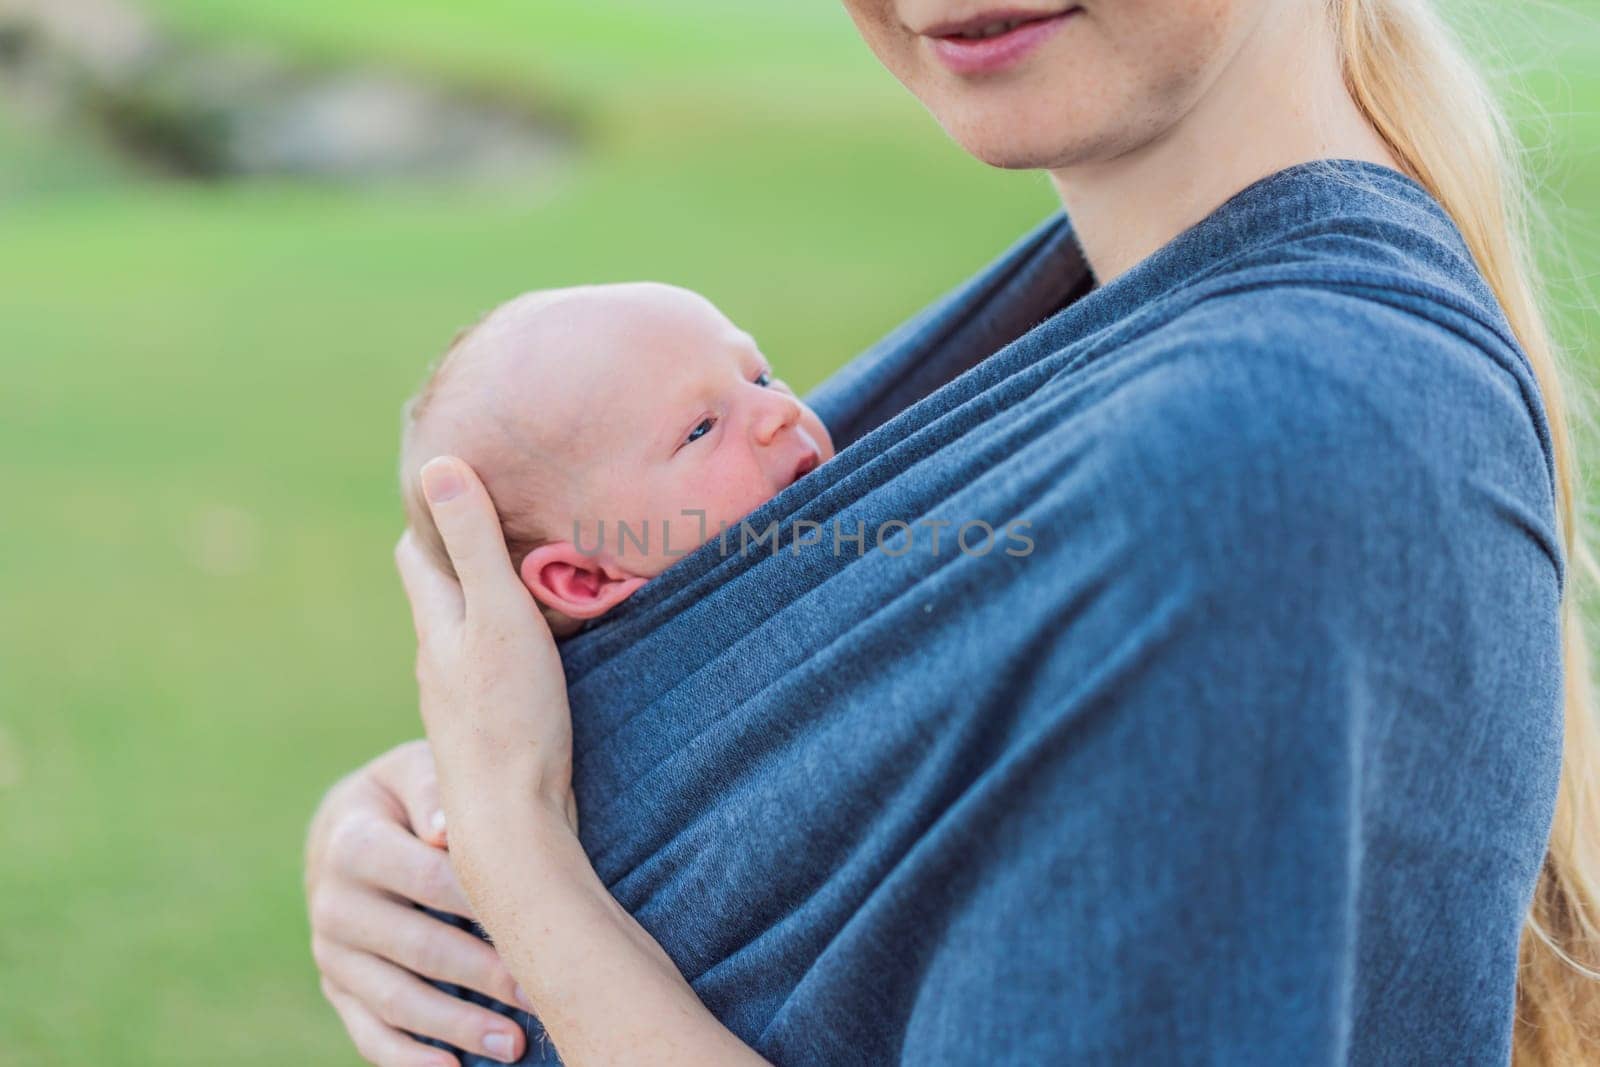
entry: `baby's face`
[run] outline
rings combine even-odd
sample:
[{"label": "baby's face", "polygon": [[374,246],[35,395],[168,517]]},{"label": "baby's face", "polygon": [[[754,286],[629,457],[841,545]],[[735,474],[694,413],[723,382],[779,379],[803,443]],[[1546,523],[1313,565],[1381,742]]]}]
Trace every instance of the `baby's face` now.
[{"label": "baby's face", "polygon": [[[580,290],[554,304],[532,305],[526,329],[500,330],[508,375],[516,381],[501,399],[514,405],[514,419],[535,420],[542,451],[558,456],[571,497],[541,516],[557,539],[570,540],[632,574],[649,578],[742,518],[834,454],[830,437],[818,417],[775,375],[756,343],[702,297],[672,286],[641,284]],[[619,537],[619,520],[647,539],[647,547]]]}]

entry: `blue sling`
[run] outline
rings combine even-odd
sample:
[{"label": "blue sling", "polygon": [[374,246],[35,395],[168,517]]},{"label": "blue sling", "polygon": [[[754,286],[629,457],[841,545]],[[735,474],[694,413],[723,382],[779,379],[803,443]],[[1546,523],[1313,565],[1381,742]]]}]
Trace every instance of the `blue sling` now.
[{"label": "blue sling", "polygon": [[[1548,428],[1532,373],[1453,225],[1420,186],[1387,168],[1342,160],[1297,166],[1254,184],[1125,275],[1095,289],[1065,218],[1050,220],[978,276],[836,374],[811,399],[840,446],[838,456],[642,588],[601,624],[566,641],[583,840],[601,877],[675,961],[711,1012],[777,1064],[1501,1062],[1509,1058],[1518,936],[1548,835],[1561,748],[1558,549]],[[558,1061],[536,1037],[526,1062]]]}]

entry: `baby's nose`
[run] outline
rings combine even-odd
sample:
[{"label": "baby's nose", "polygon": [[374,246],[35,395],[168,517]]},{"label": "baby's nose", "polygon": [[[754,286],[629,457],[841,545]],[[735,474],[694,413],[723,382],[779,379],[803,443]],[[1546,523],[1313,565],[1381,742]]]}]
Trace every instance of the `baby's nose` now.
[{"label": "baby's nose", "polygon": [[797,423],[800,415],[799,401],[790,394],[776,390],[767,390],[763,398],[763,406],[756,416],[755,437],[763,445],[772,443],[783,431]]}]

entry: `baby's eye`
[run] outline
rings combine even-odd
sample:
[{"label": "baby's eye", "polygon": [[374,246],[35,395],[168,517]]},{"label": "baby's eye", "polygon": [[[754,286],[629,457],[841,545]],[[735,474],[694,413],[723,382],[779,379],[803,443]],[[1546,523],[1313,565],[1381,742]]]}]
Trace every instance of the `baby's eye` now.
[{"label": "baby's eye", "polygon": [[692,442],[709,433],[715,422],[715,418],[708,417],[695,426],[686,439],[686,443]]},{"label": "baby's eye", "polygon": [[762,371],[754,380],[755,384],[764,387],[770,386],[772,383],[771,371]]}]

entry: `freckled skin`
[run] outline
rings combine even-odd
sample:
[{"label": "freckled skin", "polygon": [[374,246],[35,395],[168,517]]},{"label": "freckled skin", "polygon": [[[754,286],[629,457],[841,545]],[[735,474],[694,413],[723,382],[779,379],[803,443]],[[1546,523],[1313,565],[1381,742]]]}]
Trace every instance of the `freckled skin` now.
[{"label": "freckled skin", "polygon": [[965,76],[952,73],[936,60],[929,41],[915,31],[997,10],[1056,12],[1072,7],[1070,0],[844,0],[844,5],[877,58],[930,110],[952,138],[981,160],[998,167],[1056,169],[1112,159],[1146,145],[1176,124],[1196,103],[1271,5],[1285,0],[1083,0],[1081,10],[1018,67],[993,74]]}]

